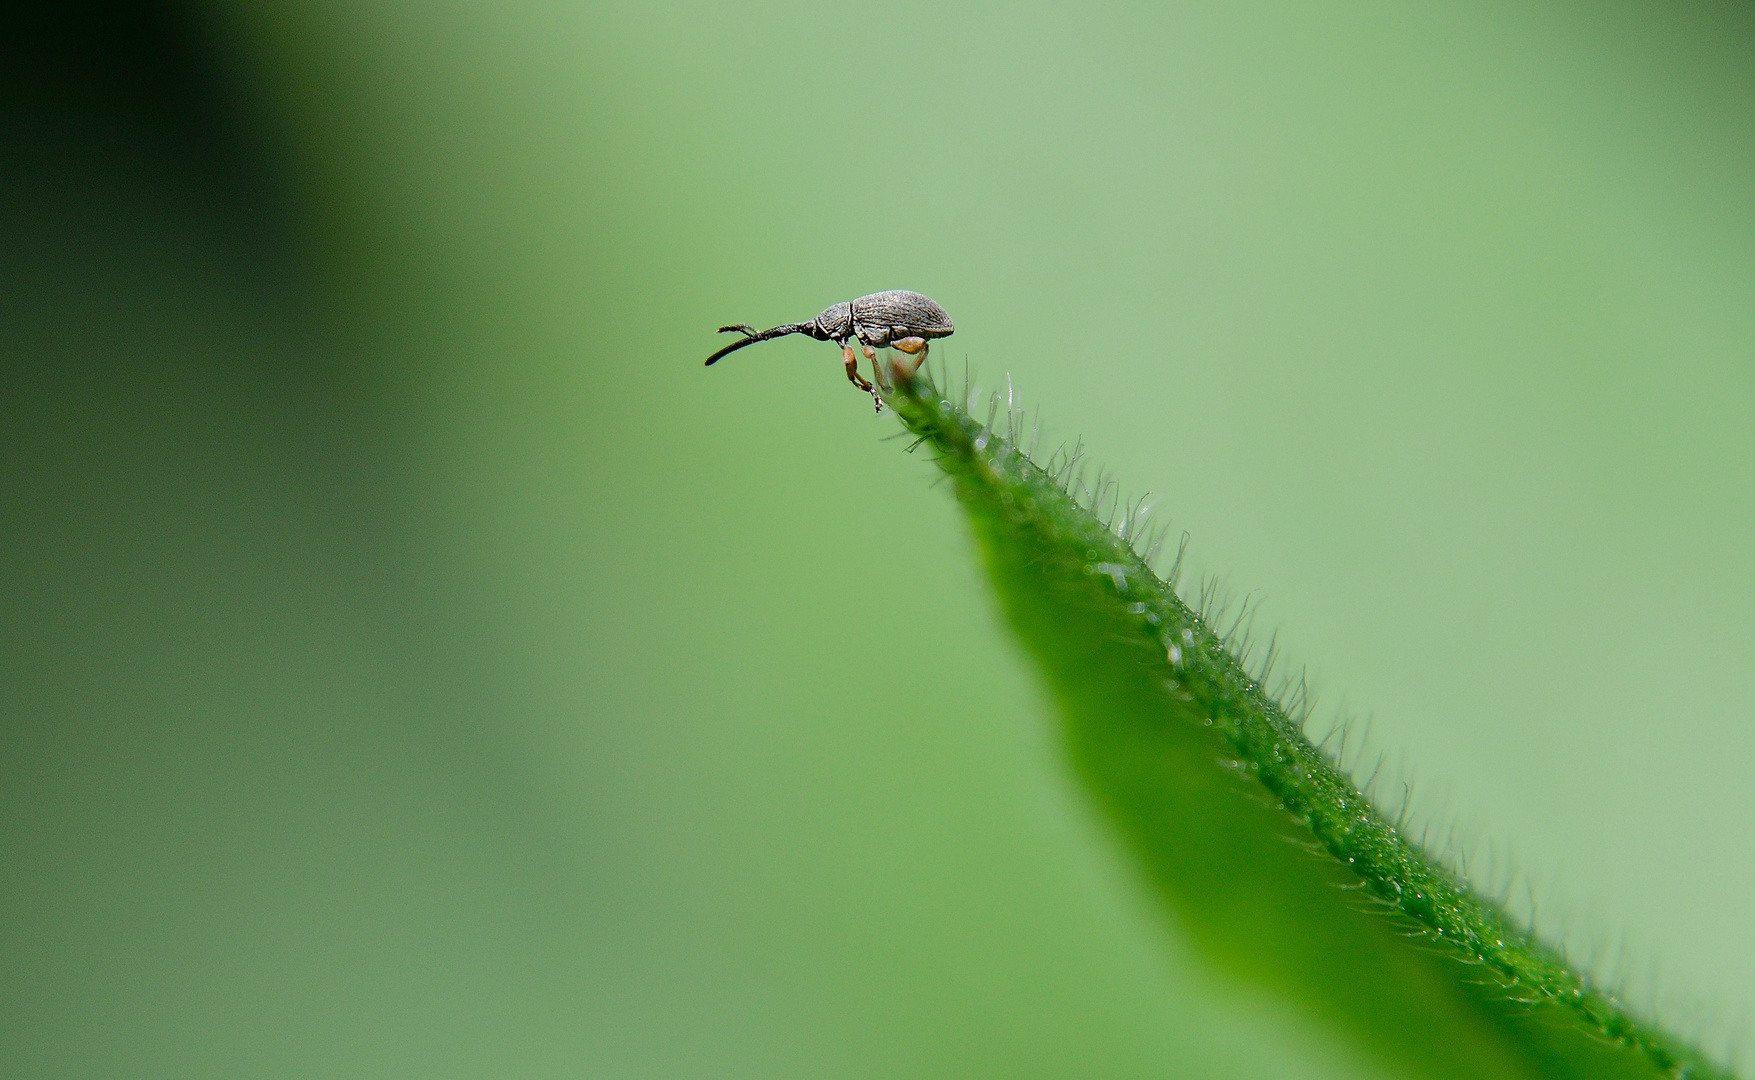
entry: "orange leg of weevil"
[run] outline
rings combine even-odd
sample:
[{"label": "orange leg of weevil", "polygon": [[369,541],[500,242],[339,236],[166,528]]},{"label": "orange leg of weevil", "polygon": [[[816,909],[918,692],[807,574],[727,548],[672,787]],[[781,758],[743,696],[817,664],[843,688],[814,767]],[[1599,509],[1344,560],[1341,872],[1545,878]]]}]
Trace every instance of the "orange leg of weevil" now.
[{"label": "orange leg of weevil", "polygon": [[876,358],[878,352],[872,347],[862,343],[861,349],[867,360],[871,362],[875,383],[868,382],[864,384],[865,389],[871,394],[874,405],[874,412],[881,413],[883,408],[883,402],[880,388],[887,391],[888,387],[878,366]]},{"label": "orange leg of weevil", "polygon": [[870,364],[873,382],[880,388],[886,392],[891,388],[880,361],[878,351],[870,346],[865,346],[863,351]]},{"label": "orange leg of weevil", "polygon": [[843,344],[843,360],[848,379],[862,391],[871,392],[873,388],[871,383],[865,379],[858,371],[855,352],[850,344]]},{"label": "orange leg of weevil", "polygon": [[910,378],[925,359],[929,345],[928,340],[920,337],[909,337],[890,342],[891,347],[904,353],[910,354],[911,359],[905,361],[900,358],[892,364],[892,370],[900,378]]},{"label": "orange leg of weevil", "polygon": [[870,365],[873,373],[873,380],[877,386],[887,389],[887,384],[879,367],[877,359],[878,353],[874,347],[862,343],[860,350]]}]

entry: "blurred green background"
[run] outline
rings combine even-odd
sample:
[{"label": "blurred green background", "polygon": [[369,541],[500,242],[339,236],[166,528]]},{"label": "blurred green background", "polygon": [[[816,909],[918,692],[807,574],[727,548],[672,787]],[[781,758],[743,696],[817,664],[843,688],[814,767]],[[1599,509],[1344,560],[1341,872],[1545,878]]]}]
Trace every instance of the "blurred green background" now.
[{"label": "blurred green background", "polygon": [[1371,745],[1481,876],[1515,866],[1514,905],[1661,1018],[1717,1047],[1740,1045],[1755,1007],[1755,785],[1755,64],[1755,14],[1745,4],[1521,3],[1143,5],[248,3],[195,9],[84,2],[9,36],[0,198],[0,1070],[12,1077],[1370,1076],[1354,1049],[1197,963],[1155,909],[1058,759],[1052,718],[989,606],[953,502],[842,378],[833,346],[791,338],[701,369],[721,322],[787,322],[877,288],[914,287],[942,301],[960,328],[933,356],[1041,404],[1051,438],[1076,438],[1193,537],[1192,572],[1221,572],[1347,715],[1373,718]]}]

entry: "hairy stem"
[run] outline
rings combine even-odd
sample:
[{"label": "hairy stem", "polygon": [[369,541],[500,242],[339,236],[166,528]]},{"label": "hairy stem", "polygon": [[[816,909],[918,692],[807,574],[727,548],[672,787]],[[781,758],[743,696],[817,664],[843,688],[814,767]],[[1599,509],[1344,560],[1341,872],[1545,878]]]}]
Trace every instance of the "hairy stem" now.
[{"label": "hairy stem", "polygon": [[1730,1077],[1685,1043],[1635,1017],[1404,834],[1302,730],[1303,719],[1266,690],[1219,633],[1137,554],[1137,508],[1123,505],[1107,481],[1085,483],[1076,452],[1060,452],[1040,466],[1016,445],[1012,405],[996,401],[978,421],[925,377],[899,380],[886,398],[906,427],[934,450],[970,519],[1001,605],[1061,708],[1066,745],[1077,772],[1121,832],[1154,893],[1218,968],[1314,1012],[1399,1073],[1426,1077]]}]

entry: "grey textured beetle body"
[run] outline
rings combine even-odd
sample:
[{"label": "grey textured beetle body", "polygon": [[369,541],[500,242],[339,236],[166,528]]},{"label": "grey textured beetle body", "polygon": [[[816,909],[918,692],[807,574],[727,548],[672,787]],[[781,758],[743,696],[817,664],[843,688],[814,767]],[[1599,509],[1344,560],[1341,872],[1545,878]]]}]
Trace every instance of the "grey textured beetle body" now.
[{"label": "grey textured beetle body", "polygon": [[850,383],[871,394],[880,409],[882,404],[872,383],[859,374],[852,343],[856,339],[873,365],[873,375],[878,375],[875,349],[888,346],[917,357],[916,362],[924,360],[931,339],[948,336],[955,331],[951,320],[940,305],[920,293],[904,290],[887,290],[830,306],[808,322],[784,324],[760,332],[745,324],[722,326],[719,333],[738,332],[746,336],[706,358],[709,366],[730,353],[750,344],[792,334],[803,334],[817,340],[833,341],[842,346],[844,366]]}]

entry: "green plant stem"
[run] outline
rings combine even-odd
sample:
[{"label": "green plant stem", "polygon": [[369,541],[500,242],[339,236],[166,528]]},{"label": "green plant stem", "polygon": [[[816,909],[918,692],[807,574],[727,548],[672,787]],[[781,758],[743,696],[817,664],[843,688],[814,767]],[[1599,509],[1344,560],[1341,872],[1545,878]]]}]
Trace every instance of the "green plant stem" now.
[{"label": "green plant stem", "polygon": [[1730,1077],[1686,1044],[1636,1018],[1401,832],[1303,731],[1215,631],[1133,550],[1131,514],[1112,509],[1109,523],[1069,493],[1075,466],[1057,457],[1041,468],[993,425],[1010,428],[1012,413],[996,405],[987,422],[977,421],[924,377],[901,380],[886,399],[907,428],[931,446],[969,516],[1002,607],[1059,703],[1073,766],[1118,827],[1159,897],[1217,967],[1281,994],[1345,1032],[1385,1063],[1409,1075],[1459,1077]]}]

